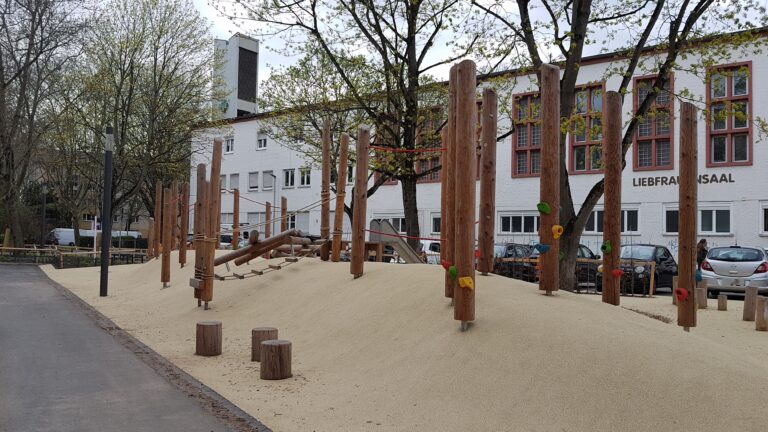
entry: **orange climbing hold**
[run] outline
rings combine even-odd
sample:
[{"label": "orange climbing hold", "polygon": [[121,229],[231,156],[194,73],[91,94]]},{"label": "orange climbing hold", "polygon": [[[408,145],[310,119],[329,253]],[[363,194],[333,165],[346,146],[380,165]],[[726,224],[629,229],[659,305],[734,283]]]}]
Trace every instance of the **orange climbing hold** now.
[{"label": "orange climbing hold", "polygon": [[677,298],[678,302],[684,302],[689,296],[689,291],[684,288],[679,287],[674,290],[674,294]]}]

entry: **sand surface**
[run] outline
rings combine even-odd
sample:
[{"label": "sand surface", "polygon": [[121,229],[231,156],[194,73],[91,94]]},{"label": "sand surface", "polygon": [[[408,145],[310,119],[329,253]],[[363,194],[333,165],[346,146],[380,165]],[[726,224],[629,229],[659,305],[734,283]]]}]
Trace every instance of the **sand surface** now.
[{"label": "sand surface", "polygon": [[[534,285],[498,276],[477,277],[477,320],[468,333],[459,332],[447,299],[443,298],[442,270],[439,266],[366,263],[366,275],[353,281],[347,263],[327,263],[308,258],[280,270],[248,279],[216,282],[211,311],[198,308],[188,281],[194,269],[173,267],[171,288],[160,289],[160,262],[111,268],[110,297],[98,298],[98,268],[45,271],[155,350],[276,431],[765,431],[767,426],[763,412],[768,386],[768,334],[754,332],[754,323],[741,323],[740,305],[729,301],[730,312],[703,311],[699,327],[687,334],[677,327],[626,309],[604,305],[596,297],[563,293],[553,297],[541,296]],[[281,338],[293,341],[293,379],[269,382],[259,380],[259,364],[250,362],[250,329],[260,326],[278,326]],[[212,358],[194,357],[195,322],[209,319],[223,321],[224,355]],[[669,297],[646,301],[663,312]],[[250,268],[266,268],[265,262],[254,262]],[[625,306],[643,299],[621,300]]]}]

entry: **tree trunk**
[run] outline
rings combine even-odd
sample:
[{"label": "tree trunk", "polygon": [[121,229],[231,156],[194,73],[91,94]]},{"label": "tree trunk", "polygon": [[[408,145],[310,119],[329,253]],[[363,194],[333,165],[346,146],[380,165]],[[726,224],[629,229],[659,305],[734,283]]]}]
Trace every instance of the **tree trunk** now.
[{"label": "tree trunk", "polygon": [[560,239],[560,251],[564,253],[564,258],[560,262],[560,289],[563,290],[573,292],[576,285],[576,260],[579,244],[579,237],[572,234],[568,235],[563,235]]},{"label": "tree trunk", "polygon": [[8,207],[9,224],[11,229],[13,243],[14,247],[23,247],[24,243],[24,234],[21,222],[21,217],[19,213],[19,208],[20,204],[16,195],[13,191],[11,197],[6,204]]},{"label": "tree trunk", "polygon": [[406,234],[411,238],[407,239],[408,244],[417,252],[420,250],[420,242],[416,237],[420,236],[419,220],[418,218],[417,193],[416,189],[417,183],[415,177],[408,177],[401,180],[404,214],[406,226]]}]

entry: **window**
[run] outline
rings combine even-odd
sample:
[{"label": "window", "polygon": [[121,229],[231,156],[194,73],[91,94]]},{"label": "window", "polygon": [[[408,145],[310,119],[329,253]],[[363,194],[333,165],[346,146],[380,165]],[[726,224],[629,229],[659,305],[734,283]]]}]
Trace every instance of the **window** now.
[{"label": "window", "polygon": [[226,175],[220,175],[220,182],[219,187],[220,185],[220,190],[226,190],[227,182],[227,180]]},{"label": "window", "polygon": [[674,124],[672,113],[673,102],[670,93],[672,77],[668,78],[662,89],[654,89],[656,76],[651,77],[635,77],[634,82],[634,106],[636,110],[649,95],[656,91],[656,97],[646,115],[640,120],[634,140],[634,167],[635,171],[673,169],[673,141],[672,132]]},{"label": "window", "polygon": [[392,226],[393,224],[394,229],[398,232],[402,234],[406,233],[406,225],[405,218],[390,218]]},{"label": "window", "polygon": [[[247,212],[247,225],[256,225],[262,223],[266,221],[266,216],[265,212]],[[260,225],[254,229],[263,234],[265,231],[265,225]]]},{"label": "window", "polygon": [[224,152],[225,154],[229,154],[234,152],[234,138],[225,138],[225,147]]},{"label": "window", "polygon": [[699,210],[699,232],[702,234],[730,234],[730,209],[724,208],[719,208],[715,209],[703,209]]},{"label": "window", "polygon": [[441,216],[434,216],[433,214],[432,219],[432,231],[430,231],[434,234],[438,234],[441,233]]},{"label": "window", "polygon": [[249,187],[248,185],[249,190],[254,190],[258,189],[259,185],[259,173],[257,172],[251,172],[247,175],[249,175]]},{"label": "window", "polygon": [[590,215],[585,226],[584,233],[603,233],[603,210],[594,210]]},{"label": "window", "polygon": [[287,229],[296,229],[296,214],[291,214],[286,217],[287,225]]},{"label": "window", "polygon": [[284,184],[283,188],[290,188],[294,187],[295,183],[295,170],[293,169],[286,169],[288,170],[283,170]]},{"label": "window", "polygon": [[502,214],[500,217],[500,233],[537,233],[539,224],[539,216],[532,213],[522,213],[520,214]]},{"label": "window", "polygon": [[233,222],[233,213],[221,213],[221,223],[224,224],[232,224]]},{"label": "window", "polygon": [[239,178],[239,174],[231,174],[230,177],[230,182],[229,186],[232,190],[241,188],[240,187]]},{"label": "window", "polygon": [[602,144],[602,129],[603,83],[597,85],[585,86],[576,92],[570,137],[571,147],[571,159],[570,163],[571,171],[575,173],[584,173],[599,172],[602,168],[601,156]]},{"label": "window", "polygon": [[[417,168],[416,172],[421,173],[425,172],[431,169],[439,167],[441,162],[439,157],[434,157],[417,161]],[[436,170],[425,176],[420,177],[417,182],[434,182],[440,180],[439,175],[439,170]]]},{"label": "window", "polygon": [[262,182],[263,186],[263,190],[269,190],[273,189],[274,185],[274,182],[273,171],[264,171],[263,174],[263,178]]},{"label": "window", "polygon": [[709,90],[707,94],[708,118],[707,137],[707,167],[742,165],[752,165],[751,109],[752,101],[750,93],[751,87],[751,62],[746,63],[713,67],[708,70],[708,82]]},{"label": "window", "polygon": [[[639,232],[639,210],[635,209],[631,209],[627,210],[621,210],[621,218],[620,227],[621,233],[631,234],[635,234]],[[603,233],[604,229],[604,210],[594,210],[590,215],[585,226],[584,233]]]},{"label": "window", "polygon": [[768,205],[764,204],[762,209],[762,229],[763,233],[768,233]]},{"label": "window", "polygon": [[677,234],[679,231],[679,212],[677,208],[665,208],[664,215],[664,230],[665,234]]},{"label": "window", "polygon": [[309,167],[305,167],[300,169],[300,186],[310,186],[311,184],[311,170]]},{"label": "window", "polygon": [[513,148],[512,177],[536,176],[540,173],[541,145],[540,100],[538,93],[520,95],[514,98],[513,119],[515,126],[515,132],[512,137]]},{"label": "window", "polygon": [[265,150],[267,147],[267,140],[266,136],[262,134],[257,134],[256,150]]}]

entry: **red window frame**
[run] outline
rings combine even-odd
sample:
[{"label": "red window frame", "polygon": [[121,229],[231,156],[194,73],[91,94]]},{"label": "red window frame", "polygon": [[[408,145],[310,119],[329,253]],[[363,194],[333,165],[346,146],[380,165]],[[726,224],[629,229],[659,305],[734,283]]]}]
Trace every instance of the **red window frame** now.
[{"label": "red window frame", "polygon": [[[648,112],[664,110],[668,111],[669,119],[669,132],[665,134],[659,134],[657,130],[655,118],[653,118],[651,129],[651,134],[647,136],[640,136],[639,126],[633,138],[633,171],[640,171],[670,170],[674,169],[674,157],[675,153],[674,136],[674,126],[675,122],[674,109],[674,76],[671,72],[668,77],[668,91],[669,95],[667,104],[660,104],[654,101]],[[633,78],[633,112],[636,112],[641,102],[639,99],[639,91],[640,87],[644,82],[652,86],[658,75],[652,74],[639,76]],[[639,145],[641,141],[651,141],[652,164],[649,166],[639,166]],[[664,165],[657,164],[656,153],[657,155],[657,142],[665,140],[669,142],[669,163]]]},{"label": "red window frame", "polygon": [[[585,141],[581,142],[576,142],[576,134],[572,127],[569,134],[569,145],[570,149],[569,166],[569,173],[573,175],[586,174],[602,173],[602,168],[592,168],[592,147],[598,147],[602,152],[602,122],[605,97],[605,81],[602,82],[582,85],[577,87],[574,98],[582,91],[587,91],[586,104],[586,113],[579,113],[575,112],[576,102],[574,99],[574,110],[572,116],[578,116],[584,118],[585,124]],[[575,170],[575,153],[577,148],[585,147],[585,170]],[[590,132],[592,118],[600,118],[601,126],[600,139],[592,139]],[[591,95],[594,90],[600,90],[601,94],[601,108],[599,112],[592,109],[592,99]]]},{"label": "red window frame", "polygon": [[[752,166],[754,160],[753,151],[752,99],[753,94],[752,79],[752,61],[733,63],[712,66],[707,68],[706,91],[707,112],[706,137],[706,167]],[[747,135],[747,147],[748,157],[746,161],[733,161],[733,140],[736,135]],[[738,128],[733,127],[734,117],[730,107],[736,102],[746,102],[747,114],[746,127]],[[733,95],[733,73],[746,68],[747,76],[747,95]],[[728,114],[726,121],[725,129],[713,130],[715,120],[712,116],[712,108],[715,103],[723,103]],[[713,162],[713,141],[714,137],[725,137],[726,153],[726,162]],[[715,98],[712,94],[712,76],[718,72],[726,78],[726,89],[725,96]]]},{"label": "red window frame", "polygon": [[[537,177],[540,176],[540,170],[541,166],[539,161],[539,172],[533,172],[531,162],[533,153],[538,153],[540,157],[541,145],[541,140],[538,146],[534,147],[532,141],[534,126],[541,125],[540,115],[538,118],[533,116],[533,100],[539,96],[539,92],[528,92],[514,95],[512,108],[513,120],[515,130],[511,137],[512,141],[512,160],[511,173],[513,178]],[[526,154],[526,173],[517,173],[518,156],[523,154]],[[519,101],[524,99],[527,101],[526,116],[524,119],[519,118],[518,111]],[[527,141],[525,147],[519,147],[518,144],[519,135],[523,128],[526,132]]]}]

